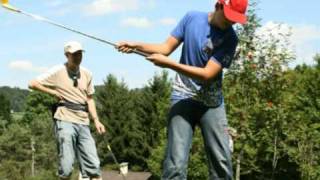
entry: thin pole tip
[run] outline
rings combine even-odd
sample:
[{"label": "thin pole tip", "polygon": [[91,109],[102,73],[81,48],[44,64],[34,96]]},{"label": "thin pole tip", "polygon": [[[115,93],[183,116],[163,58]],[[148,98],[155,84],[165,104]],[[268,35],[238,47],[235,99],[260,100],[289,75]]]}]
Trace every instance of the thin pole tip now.
[{"label": "thin pole tip", "polygon": [[10,3],[8,1],[8,0],[1,0],[2,5]]},{"label": "thin pole tip", "polygon": [[2,7],[11,11],[20,12],[21,12],[21,11],[14,7],[9,4],[5,3],[7,4],[2,4]]}]

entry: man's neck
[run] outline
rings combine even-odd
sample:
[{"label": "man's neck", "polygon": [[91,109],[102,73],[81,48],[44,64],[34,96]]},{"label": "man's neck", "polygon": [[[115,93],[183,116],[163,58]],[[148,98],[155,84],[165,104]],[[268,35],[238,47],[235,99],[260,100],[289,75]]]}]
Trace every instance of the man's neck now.
[{"label": "man's neck", "polygon": [[208,21],[210,25],[214,25],[214,12],[210,12],[208,16]]},{"label": "man's neck", "polygon": [[220,24],[221,22],[216,18],[220,18],[216,16],[219,16],[216,11],[209,13],[208,17],[208,21],[211,26],[214,26],[223,31],[227,30],[229,27],[224,27]]},{"label": "man's neck", "polygon": [[74,72],[78,72],[79,70],[79,66],[69,63],[66,63],[66,66],[68,70]]}]

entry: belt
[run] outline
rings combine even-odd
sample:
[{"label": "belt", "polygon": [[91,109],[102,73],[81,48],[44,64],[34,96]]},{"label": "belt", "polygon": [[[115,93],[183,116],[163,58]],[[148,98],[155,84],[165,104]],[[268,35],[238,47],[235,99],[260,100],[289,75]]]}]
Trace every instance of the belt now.
[{"label": "belt", "polygon": [[63,106],[69,109],[74,110],[88,112],[88,104],[79,104],[68,101],[63,101],[65,102],[60,102],[56,105],[59,107]]}]

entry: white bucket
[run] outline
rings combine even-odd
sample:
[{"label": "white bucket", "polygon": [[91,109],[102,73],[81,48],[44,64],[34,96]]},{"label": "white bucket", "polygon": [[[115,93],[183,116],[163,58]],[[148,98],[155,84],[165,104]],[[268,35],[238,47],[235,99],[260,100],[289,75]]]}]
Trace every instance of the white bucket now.
[{"label": "white bucket", "polygon": [[123,162],[119,165],[120,167],[120,173],[124,174],[122,175],[127,175],[128,171],[128,162]]},{"label": "white bucket", "polygon": [[81,172],[79,172],[79,176],[78,180],[89,180],[89,178],[83,178]]}]

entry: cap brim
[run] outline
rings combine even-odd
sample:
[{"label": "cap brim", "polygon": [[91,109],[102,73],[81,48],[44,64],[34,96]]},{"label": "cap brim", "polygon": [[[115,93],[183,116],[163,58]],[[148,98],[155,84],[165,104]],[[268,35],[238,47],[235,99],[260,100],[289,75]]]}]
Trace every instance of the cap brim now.
[{"label": "cap brim", "polygon": [[247,22],[247,18],[246,15],[240,13],[233,10],[228,6],[224,5],[224,13],[227,19],[233,22],[239,23],[241,24],[245,24]]},{"label": "cap brim", "polygon": [[83,49],[77,49],[79,50],[75,50],[69,53],[73,53],[71,54],[78,52],[78,51],[85,52]]}]

